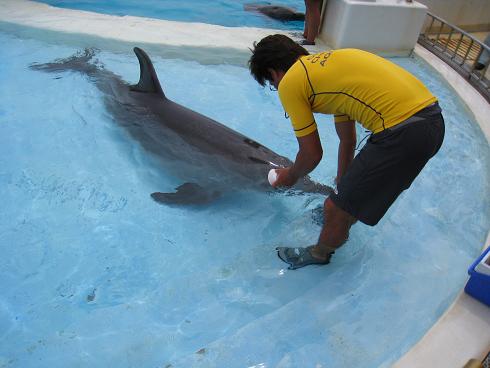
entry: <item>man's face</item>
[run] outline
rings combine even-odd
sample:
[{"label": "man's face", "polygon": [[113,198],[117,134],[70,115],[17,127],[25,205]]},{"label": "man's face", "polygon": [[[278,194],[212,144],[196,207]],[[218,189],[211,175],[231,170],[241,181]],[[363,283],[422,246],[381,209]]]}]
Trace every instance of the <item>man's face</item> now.
[{"label": "man's face", "polygon": [[271,79],[269,81],[270,85],[272,85],[277,91],[280,82],[284,76],[285,73],[282,71],[273,69],[269,69],[270,75],[271,75]]}]

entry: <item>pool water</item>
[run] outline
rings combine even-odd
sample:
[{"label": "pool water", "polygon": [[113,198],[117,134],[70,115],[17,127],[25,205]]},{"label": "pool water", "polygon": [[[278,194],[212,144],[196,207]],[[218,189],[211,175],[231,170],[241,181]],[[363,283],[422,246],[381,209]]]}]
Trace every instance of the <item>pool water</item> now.
[{"label": "pool water", "polygon": [[89,11],[120,16],[128,15],[162,19],[167,20],[187,22],[198,22],[233,27],[255,27],[294,30],[302,29],[304,22],[298,21],[284,22],[270,18],[258,13],[244,10],[244,4],[272,4],[288,7],[304,13],[305,5],[303,0],[283,0],[274,2],[247,0],[188,0],[184,1],[172,0],[147,0],[143,1],[137,0],[108,0],[104,1],[92,0],[41,0],[39,1],[57,7]]},{"label": "pool water", "polygon": [[[9,367],[330,367],[388,367],[410,348],[444,312],[464,285],[467,268],[482,249],[489,221],[489,150],[470,114],[442,79],[418,58],[393,59],[423,80],[438,96],[446,118],[447,130],[443,148],[375,228],[356,223],[347,244],[338,251],[330,265],[288,271],[273,250],[277,245],[307,245],[315,243],[320,230],[314,212],[325,200],[319,195],[292,196],[241,191],[239,187],[220,200],[203,208],[167,207],[153,202],[149,194],[155,191],[168,191],[182,183],[165,173],[159,163],[116,123],[104,105],[102,93],[84,76],[74,73],[49,74],[29,69],[30,64],[73,55],[77,49],[0,33],[2,63],[0,67],[0,246],[0,367]],[[244,67],[228,65],[202,65],[195,62],[153,58],[166,97],[215,119],[293,159],[298,145],[274,92],[259,87]],[[337,143],[331,117],[317,116],[326,155],[312,177],[330,185],[335,174]],[[140,73],[136,58],[128,49],[127,55],[100,51],[96,58],[107,68],[134,84]]]}]

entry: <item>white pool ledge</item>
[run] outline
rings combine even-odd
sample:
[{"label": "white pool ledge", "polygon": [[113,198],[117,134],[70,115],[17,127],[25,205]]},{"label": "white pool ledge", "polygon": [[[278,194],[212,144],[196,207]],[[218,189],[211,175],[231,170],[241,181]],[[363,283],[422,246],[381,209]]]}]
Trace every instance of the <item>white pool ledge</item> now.
[{"label": "white pool ledge", "polygon": [[[184,57],[188,55],[192,59],[197,59],[205,63],[221,63],[226,62],[237,63],[237,58],[244,60],[244,53],[248,54],[253,42],[271,34],[271,30],[261,28],[245,27],[226,27],[201,23],[186,23],[131,16],[116,16],[76,10],[58,8],[45,4],[27,0],[0,0],[0,22],[44,31],[46,41],[53,40],[69,41],[75,37],[82,35],[89,41],[87,45],[111,50],[120,49],[126,45],[143,45],[153,54],[158,54],[173,57]],[[215,52],[210,53],[208,48],[214,48]],[[274,30],[275,33],[287,33],[283,31]]]},{"label": "white pool ledge", "polygon": [[57,8],[41,3],[25,0],[1,0],[2,8],[0,15],[0,20],[26,26],[62,32],[83,34],[95,36],[104,35],[104,38],[111,38],[127,42],[142,42],[175,46],[216,47],[216,46],[234,49],[242,49],[246,46],[250,46],[250,41],[268,34],[264,29],[249,27],[246,32],[239,28],[231,28],[201,23],[192,23],[192,27],[182,27],[182,22],[168,21],[130,16],[115,16],[85,11]]},{"label": "white pool ledge", "polygon": [[[132,45],[146,44],[151,52],[169,57],[182,57],[186,55],[201,62],[245,64],[250,54],[249,49],[254,42],[273,32],[288,34],[283,31],[247,27],[233,28],[197,23],[184,23],[128,16],[120,17],[89,12],[55,8],[48,5],[26,0],[0,0],[0,29],[11,26],[24,34],[30,29],[45,31],[48,39],[55,40],[77,40],[77,46],[85,46],[79,38],[83,35],[87,46],[106,47],[111,50]],[[462,368],[470,358],[482,359],[490,347],[490,309],[462,292],[450,308],[416,345],[395,364],[395,368],[431,367]],[[483,133],[490,145],[490,104],[460,76],[446,64],[425,49],[417,46],[414,51],[436,69],[455,90],[473,113]],[[490,232],[486,244],[490,244]]]}]

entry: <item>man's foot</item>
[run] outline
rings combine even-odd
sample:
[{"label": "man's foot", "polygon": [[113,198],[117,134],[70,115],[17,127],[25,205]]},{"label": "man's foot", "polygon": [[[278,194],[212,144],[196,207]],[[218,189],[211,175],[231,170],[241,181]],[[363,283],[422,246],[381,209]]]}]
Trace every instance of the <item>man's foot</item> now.
[{"label": "man's foot", "polygon": [[315,42],[313,41],[309,41],[305,39],[304,39],[300,41],[298,41],[298,44],[302,46],[311,45],[315,45]]},{"label": "man's foot", "polygon": [[314,245],[304,248],[300,248],[280,247],[276,248],[278,256],[284,262],[289,264],[288,269],[292,270],[306,266],[316,264],[321,265],[328,264],[332,255],[333,255],[335,251],[329,252],[325,258],[318,258],[312,254],[312,248],[316,247]]}]

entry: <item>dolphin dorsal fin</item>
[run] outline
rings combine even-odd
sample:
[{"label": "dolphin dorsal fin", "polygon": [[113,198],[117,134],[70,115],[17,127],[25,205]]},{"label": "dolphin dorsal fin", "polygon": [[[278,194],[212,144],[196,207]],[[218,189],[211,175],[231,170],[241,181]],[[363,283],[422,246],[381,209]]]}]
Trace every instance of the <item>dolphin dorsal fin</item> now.
[{"label": "dolphin dorsal fin", "polygon": [[133,49],[139,61],[140,67],[140,79],[137,85],[130,86],[131,90],[135,91],[151,93],[156,93],[160,95],[165,98],[165,97],[154,68],[152,63],[149,57],[145,51],[137,47]]}]

